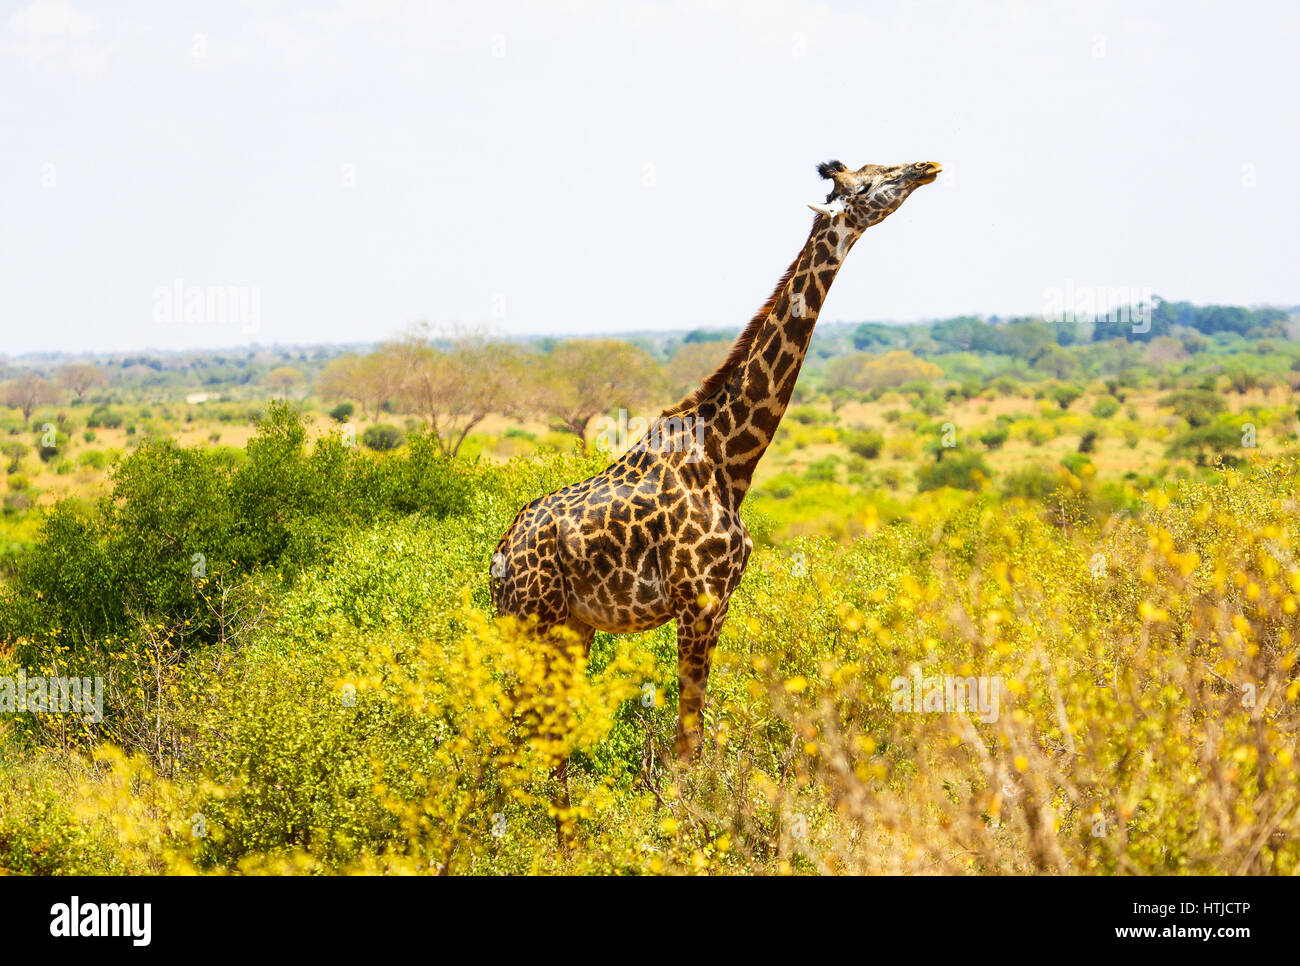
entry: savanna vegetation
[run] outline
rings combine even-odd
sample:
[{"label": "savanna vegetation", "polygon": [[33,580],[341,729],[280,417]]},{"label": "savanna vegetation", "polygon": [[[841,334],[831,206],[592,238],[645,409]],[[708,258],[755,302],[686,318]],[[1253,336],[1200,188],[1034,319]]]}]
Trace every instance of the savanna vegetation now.
[{"label": "savanna vegetation", "polygon": [[[629,638],[598,635],[590,658],[540,646],[490,613],[486,582],[494,543],[523,502],[600,469],[646,417],[698,383],[730,345],[716,334],[524,344],[435,339],[420,329],[380,346],[87,360],[26,360],[3,373],[0,680],[74,675],[104,680],[102,721],[55,711],[0,711],[0,869],[17,873],[276,872],[949,873],[1294,873],[1300,868],[1297,636],[1300,632],[1300,455],[1296,443],[1300,350],[1287,313],[1159,302],[1146,332],[970,318],[917,326],[825,325],[744,514],[758,543],[713,663],[701,761],[687,768],[671,761],[677,686],[673,626]],[[898,705],[899,683],[946,679],[999,681],[996,714]],[[567,807],[552,772],[570,758]]]}]

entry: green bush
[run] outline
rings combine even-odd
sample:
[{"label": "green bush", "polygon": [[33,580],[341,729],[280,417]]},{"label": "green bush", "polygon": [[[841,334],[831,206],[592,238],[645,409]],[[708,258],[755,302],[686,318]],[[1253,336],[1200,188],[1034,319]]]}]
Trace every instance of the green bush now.
[{"label": "green bush", "polygon": [[995,450],[1001,448],[1005,443],[1009,437],[1009,430],[1004,426],[998,426],[984,431],[978,436],[979,441],[989,450]]},{"label": "green bush", "polygon": [[832,455],[815,461],[809,465],[805,473],[805,479],[814,482],[831,482],[837,479],[840,463],[839,459]]},{"label": "green bush", "polygon": [[1242,447],[1242,433],[1239,427],[1225,422],[1216,423],[1191,428],[1181,433],[1172,441],[1167,450],[1167,456],[1191,459],[1197,466],[1207,466],[1217,463],[1230,467],[1238,465],[1241,461],[1239,454]]},{"label": "green bush", "polygon": [[43,431],[38,439],[36,449],[41,461],[48,463],[58,457],[61,452],[65,452],[70,442],[68,435],[60,430],[54,430],[50,435]]},{"label": "green bush", "polygon": [[876,431],[864,429],[855,429],[846,431],[842,435],[842,440],[850,452],[864,459],[873,460],[879,456],[884,446],[885,440],[883,435]]},{"label": "green bush", "polygon": [[1091,410],[1091,415],[1095,418],[1104,420],[1109,419],[1118,413],[1121,407],[1120,401],[1112,396],[1106,396],[1099,399],[1094,405]]},{"label": "green bush", "polygon": [[820,408],[809,405],[792,407],[789,411],[789,417],[800,424],[808,426],[816,426],[837,422],[837,417]]},{"label": "green bush", "polygon": [[1060,461],[1069,471],[1077,476],[1084,472],[1084,467],[1091,464],[1091,459],[1086,455],[1079,452],[1065,454]]},{"label": "green bush", "polygon": [[75,760],[68,762],[32,755],[14,756],[2,755],[0,759],[0,870],[15,875],[109,875],[138,874],[147,870],[125,866],[115,854],[116,841],[109,828],[88,826],[77,819],[78,781],[91,776],[89,769]]},{"label": "green bush", "polygon": [[917,487],[921,492],[947,487],[977,492],[992,475],[982,456],[976,452],[950,452],[936,462],[924,464],[917,472]]},{"label": "green bush", "polygon": [[34,499],[30,491],[22,490],[5,493],[3,500],[3,512],[6,516],[21,515],[30,510],[34,505]]},{"label": "green bush", "polygon": [[[1300,469],[1293,458],[1222,474],[1194,474],[1177,486],[1137,475],[1120,491],[1091,493],[1086,461],[1071,453],[1078,480],[1034,468],[1000,478],[1002,494],[1038,498],[1044,506],[1008,506],[991,493],[925,493],[906,508],[873,493],[862,540],[793,539],[784,548],[756,547],[714,655],[700,761],[675,773],[656,762],[673,749],[677,651],[671,624],[633,638],[598,634],[589,661],[571,661],[488,621],[487,567],[493,545],[523,502],[600,469],[600,460],[553,455],[476,468],[454,510],[439,517],[422,506],[394,516],[390,494],[418,503],[417,479],[443,464],[410,467],[410,454],[361,454],[330,440],[309,449],[288,423],[260,429],[262,445],[197,466],[153,443],[132,472],[141,486],[209,472],[235,537],[276,520],[248,519],[235,480],[290,518],[288,547],[305,520],[329,521],[314,488],[325,479],[366,511],[330,537],[326,550],[283,584],[271,576],[293,554],[254,568],[266,581],[263,622],[177,653],[149,649],[160,615],[143,613],[139,644],[110,662],[111,718],[87,738],[82,722],[0,720],[0,869],[26,874],[221,873],[805,873],[1292,874],[1300,869],[1300,831],[1292,819],[1300,753],[1292,715],[1299,527],[1293,505]],[[39,616],[50,628],[65,617],[48,603],[84,595],[93,561],[52,560],[52,548],[105,548],[124,521],[59,505],[32,553],[58,565]],[[1003,680],[1002,715],[899,714],[891,709],[891,682],[915,669]],[[841,520],[857,515],[843,486],[800,481],[792,500],[822,499]],[[126,519],[181,524],[125,488]],[[568,756],[572,809],[555,812],[557,757]],[[1102,523],[1079,512],[1092,500],[1130,512]],[[808,838],[790,849],[791,814],[808,821]],[[863,830],[889,825],[881,848],[863,848]],[[1093,834],[1097,814],[1120,818],[1109,839]],[[950,469],[971,455],[956,449],[931,467]],[[556,844],[557,816],[573,835],[570,849]],[[537,722],[546,714],[559,738],[542,741]],[[1242,690],[1259,682],[1259,705],[1243,706]],[[127,745],[134,759],[108,748],[109,737]],[[67,737],[94,743],[83,756]]]},{"label": "green bush", "polygon": [[362,444],[371,449],[380,452],[390,451],[400,447],[405,442],[405,436],[401,429],[391,424],[376,424],[366,428],[362,435]]},{"label": "green bush", "polygon": [[6,441],[0,451],[8,459],[7,470],[8,474],[15,474],[20,471],[22,461],[28,451],[28,447],[22,442],[16,440]]},{"label": "green bush", "polygon": [[1218,393],[1212,390],[1193,389],[1178,391],[1167,395],[1158,400],[1158,405],[1171,408],[1193,428],[1208,426],[1217,415],[1226,409],[1226,403]]},{"label": "green bush", "polygon": [[[238,685],[225,675],[212,675],[212,704],[196,709],[194,754],[208,776],[230,789],[208,797],[198,806],[208,826],[219,833],[202,838],[196,857],[199,868],[234,867],[247,856],[303,853],[336,867],[366,852],[379,852],[400,826],[396,816],[384,804],[386,797],[398,792],[411,798],[420,764],[429,760],[438,737],[434,723],[402,711],[400,702],[376,700],[374,696],[345,691],[340,681],[358,680],[359,659],[350,667],[337,665],[318,647],[270,656],[253,653],[243,660]],[[358,659],[380,642],[356,641]],[[375,788],[381,770],[388,789]],[[403,761],[417,767],[403,770]]]},{"label": "green bush", "polygon": [[120,428],[124,422],[124,418],[120,412],[107,405],[101,405],[93,409],[87,419],[87,427],[91,429],[97,429],[101,428],[112,429]]},{"label": "green bush", "polygon": [[185,448],[166,440],[146,440],[121,462],[111,477],[111,490],[91,516],[69,501],[56,504],[45,518],[36,543],[17,565],[13,578],[0,595],[0,636],[37,648],[58,644],[82,650],[92,640],[103,646],[134,629],[140,617],[186,626],[186,637],[201,642],[222,633],[221,618],[204,602],[209,584],[237,584],[268,565],[287,581],[303,568],[327,559],[338,536],[357,527],[418,513],[435,519],[467,506],[470,480],[456,465],[438,455],[436,444],[428,436],[414,436],[403,457],[370,455],[345,446],[337,436],[320,439],[308,453],[301,417],[287,406],[274,405],[238,461],[227,450]]},{"label": "green bush", "polygon": [[1065,384],[1053,388],[1050,395],[1053,401],[1056,402],[1061,410],[1067,410],[1073,402],[1082,397],[1082,390],[1077,386],[1070,384]]},{"label": "green bush", "polygon": [[1045,501],[1052,496],[1060,484],[1059,476],[1040,466],[1032,466],[1007,474],[1003,479],[1001,489],[1003,496],[1007,498],[1020,498],[1040,502]]}]

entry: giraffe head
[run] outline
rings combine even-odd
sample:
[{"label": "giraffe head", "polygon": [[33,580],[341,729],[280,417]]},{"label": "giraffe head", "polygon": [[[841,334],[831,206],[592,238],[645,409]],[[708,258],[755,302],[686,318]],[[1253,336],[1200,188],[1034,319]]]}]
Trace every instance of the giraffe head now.
[{"label": "giraffe head", "polygon": [[867,164],[856,170],[849,169],[841,161],[830,161],[818,166],[818,174],[834,183],[825,204],[809,205],[813,210],[826,217],[838,220],[858,233],[882,221],[899,208],[907,197],[919,186],[933,182],[942,168],[936,162],[923,162],[889,165]]}]

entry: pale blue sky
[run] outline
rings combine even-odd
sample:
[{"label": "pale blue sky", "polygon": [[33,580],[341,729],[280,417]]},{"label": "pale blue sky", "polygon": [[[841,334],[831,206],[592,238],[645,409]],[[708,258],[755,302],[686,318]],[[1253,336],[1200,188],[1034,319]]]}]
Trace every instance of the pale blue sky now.
[{"label": "pale blue sky", "polygon": [[[1143,289],[1197,302],[1295,304],[1300,195],[1292,173],[1299,148],[1296,4],[694,2],[690,3],[191,3],[40,0],[0,5],[0,260],[4,291],[2,352],[373,340],[419,319],[513,334],[604,332],[740,324],[753,313],[802,242],[812,216],[804,205],[825,195],[814,164],[941,160],[947,173],[859,243],[826,304],[822,319],[920,319],[967,313],[1041,312],[1046,289],[1066,284]],[[257,325],[157,320],[159,292],[176,285],[239,288],[257,297]]]}]

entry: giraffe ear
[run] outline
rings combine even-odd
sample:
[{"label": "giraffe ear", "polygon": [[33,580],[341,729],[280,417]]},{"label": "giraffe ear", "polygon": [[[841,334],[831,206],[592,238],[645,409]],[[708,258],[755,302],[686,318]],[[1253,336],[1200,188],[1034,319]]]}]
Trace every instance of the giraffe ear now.
[{"label": "giraffe ear", "polygon": [[841,162],[837,160],[833,160],[818,165],[817,170],[819,175],[824,179],[828,179],[833,178],[835,174],[843,172],[847,170],[846,166]]}]

